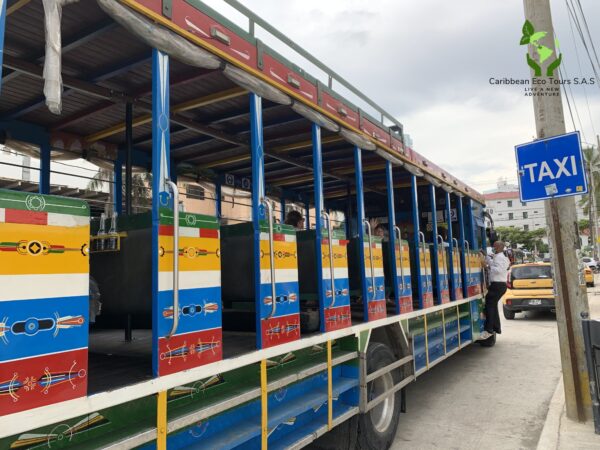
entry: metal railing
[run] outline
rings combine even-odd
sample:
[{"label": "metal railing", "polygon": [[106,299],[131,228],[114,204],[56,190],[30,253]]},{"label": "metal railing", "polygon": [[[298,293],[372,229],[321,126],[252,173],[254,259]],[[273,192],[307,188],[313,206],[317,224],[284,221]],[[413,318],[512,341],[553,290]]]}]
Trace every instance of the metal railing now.
[{"label": "metal railing", "polygon": [[325,217],[327,221],[328,239],[329,257],[330,271],[330,279],[331,285],[332,299],[329,305],[329,308],[333,307],[335,303],[336,296],[335,291],[335,279],[334,268],[333,245],[333,239],[331,221],[330,215],[325,211],[323,210],[321,214]]},{"label": "metal railing", "polygon": [[363,220],[363,221],[366,226],[367,230],[369,249],[370,270],[370,274],[372,286],[372,293],[373,293],[372,297],[375,299],[376,295],[375,276],[374,271],[373,255],[372,244],[372,237],[371,226],[367,218]]},{"label": "metal railing", "polygon": [[270,313],[267,318],[271,318],[275,315],[276,311],[276,277],[274,259],[274,247],[273,214],[272,208],[271,204],[268,199],[263,197],[259,202],[264,205],[267,211],[268,223],[269,249],[270,266],[271,284],[271,288],[272,308]]},{"label": "metal railing", "polygon": [[179,195],[177,184],[170,180],[166,180],[166,184],[172,189],[174,203],[173,208],[173,322],[171,330],[166,337],[169,338],[175,334],[177,330],[179,322],[179,207],[178,203]]}]

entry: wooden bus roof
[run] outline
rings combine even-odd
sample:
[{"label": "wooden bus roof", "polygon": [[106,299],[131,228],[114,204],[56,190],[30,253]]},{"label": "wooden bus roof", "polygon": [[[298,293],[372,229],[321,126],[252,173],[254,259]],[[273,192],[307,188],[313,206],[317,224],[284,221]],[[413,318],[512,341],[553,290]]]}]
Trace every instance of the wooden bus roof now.
[{"label": "wooden bus roof", "polygon": [[[142,155],[150,155],[152,147],[151,114],[151,48],[109,17],[94,0],[82,0],[62,9],[62,71],[64,87],[61,115],[54,115],[46,107],[43,92],[43,64],[45,53],[44,16],[42,1],[20,1],[9,3],[7,13],[0,108],[0,121],[31,124],[49,132],[52,147],[83,152],[94,148],[109,159],[125,144],[125,104],[130,101],[134,104],[133,136],[135,149]],[[195,0],[171,0],[171,12],[163,10],[162,0],[120,0],[120,2],[210,51],[226,61],[262,79],[344,127],[362,135],[377,145],[378,149],[411,164],[461,193],[483,204],[483,196],[402,143],[400,136],[267,47],[249,33],[234,26],[221,16]],[[196,171],[203,175],[231,173],[242,176],[248,174],[250,162],[249,143],[250,108],[247,91],[223,75],[222,71],[194,68],[172,58],[170,67],[171,97],[171,156],[183,172]],[[266,182],[274,187],[300,193],[312,191],[311,123],[289,107],[265,100],[263,104]],[[353,146],[338,134],[323,129],[323,159],[325,195],[333,198],[354,184]],[[235,59],[231,46],[181,27],[182,9],[200,26],[219,30],[233,40],[241,38],[253,56]],[[364,151],[365,190],[385,192],[385,161],[373,152]],[[295,83],[278,82],[260,71],[261,64],[285,69]],[[396,176],[399,185],[408,181],[408,173],[403,170]],[[324,98],[339,106],[335,112],[327,111]],[[349,117],[354,115],[359,119],[354,127]],[[306,96],[293,86],[299,86],[311,95]]]}]

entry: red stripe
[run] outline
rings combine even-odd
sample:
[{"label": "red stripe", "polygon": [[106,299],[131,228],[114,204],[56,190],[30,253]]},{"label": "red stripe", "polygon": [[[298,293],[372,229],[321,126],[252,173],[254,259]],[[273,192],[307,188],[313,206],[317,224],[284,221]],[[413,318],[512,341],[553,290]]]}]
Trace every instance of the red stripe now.
[{"label": "red stripe", "polygon": [[273,236],[273,240],[276,241],[285,241],[285,234],[281,234],[275,233]]},{"label": "red stripe", "polygon": [[339,240],[339,245],[348,245],[349,241],[350,240]]},{"label": "red stripe", "polygon": [[47,213],[43,212],[27,211],[23,210],[5,209],[5,223],[29,224],[42,225],[47,225]]},{"label": "red stripe", "polygon": [[173,228],[175,228],[171,225],[160,225],[159,228],[159,235],[166,236],[173,236]]},{"label": "red stripe", "polygon": [[201,238],[219,238],[219,230],[217,229],[200,229],[199,232]]}]

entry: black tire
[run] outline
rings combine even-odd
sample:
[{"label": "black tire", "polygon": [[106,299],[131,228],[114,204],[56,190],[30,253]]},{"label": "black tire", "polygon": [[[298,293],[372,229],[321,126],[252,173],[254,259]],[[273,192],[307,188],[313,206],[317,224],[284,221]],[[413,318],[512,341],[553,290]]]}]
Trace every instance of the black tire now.
[{"label": "black tire", "polygon": [[[358,416],[358,426],[357,449],[362,450],[384,450],[390,447],[395,437],[401,411],[401,393],[399,390],[388,399],[376,406],[367,413]],[[389,347],[381,343],[375,342],[369,345],[367,352],[367,373],[371,373],[395,362],[397,358]],[[369,400],[376,397],[401,381],[401,377],[398,369],[389,373],[389,379],[385,375],[370,383],[367,388],[367,395]]]},{"label": "black tire", "polygon": [[496,333],[494,332],[490,337],[484,340],[482,340],[478,341],[481,346],[486,347],[492,347],[495,345],[496,341]]},{"label": "black tire", "polygon": [[506,320],[513,320],[515,317],[516,312],[507,308],[504,304],[503,307],[503,314]]},{"label": "black tire", "polygon": [[[392,416],[388,428],[382,433],[374,426],[371,414],[377,407],[365,414],[359,414],[339,425],[308,446],[307,449],[330,450],[384,450],[389,448],[394,440],[398,424],[401,407],[401,392],[399,391],[393,395],[394,401],[392,411]],[[367,352],[367,372],[371,373],[398,360],[389,347],[383,344],[374,342],[369,345]],[[397,369],[390,372],[394,385],[401,380]],[[367,388],[368,396],[372,391],[372,382]]]}]

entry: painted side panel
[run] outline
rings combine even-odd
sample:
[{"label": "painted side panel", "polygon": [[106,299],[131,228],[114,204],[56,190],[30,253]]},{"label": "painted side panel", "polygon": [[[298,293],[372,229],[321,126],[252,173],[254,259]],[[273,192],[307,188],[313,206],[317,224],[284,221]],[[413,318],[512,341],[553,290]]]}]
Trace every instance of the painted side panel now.
[{"label": "painted side panel", "polygon": [[441,303],[447,303],[450,301],[450,297],[447,266],[448,262],[446,255],[446,251],[438,246],[438,272],[440,289],[441,293],[440,297]]},{"label": "painted side panel", "polygon": [[373,262],[373,273],[371,273],[370,255],[368,242],[365,242],[364,246],[365,264],[366,278],[368,297],[368,320],[371,321],[386,317],[385,282],[384,278],[383,255],[381,242],[373,242],[371,247]]},{"label": "painted side panel", "polygon": [[174,314],[173,305],[173,280],[172,276],[173,254],[173,218],[172,211],[161,207],[160,214],[158,264],[158,283],[159,287],[158,300],[159,319],[157,324],[158,340],[159,375],[165,375],[216,361],[222,359],[222,320],[219,228],[217,218],[188,213],[181,213],[179,226],[180,236],[178,253],[179,263],[179,322],[176,334],[170,338],[166,338],[172,327]]},{"label": "painted side panel", "polygon": [[398,289],[400,300],[400,314],[413,311],[411,278],[410,255],[409,245],[407,241],[402,241],[401,252],[400,251],[400,245],[396,245],[396,260],[398,283]]},{"label": "painted side panel", "polygon": [[463,298],[462,277],[461,263],[461,259],[459,251],[455,251],[453,261],[454,275],[453,273],[454,279],[454,283],[455,289],[454,291],[455,299],[458,300]]},{"label": "painted side panel", "polygon": [[423,308],[427,308],[434,305],[433,292],[432,262],[430,253],[428,249],[424,249],[420,245],[419,250],[421,282],[423,297]]},{"label": "painted side panel", "polygon": [[321,107],[326,110],[335,115],[352,127],[359,128],[359,118],[358,113],[338,99],[332,95],[326,92],[322,92],[321,95],[322,100]]},{"label": "painted side panel", "polygon": [[350,293],[348,267],[348,258],[347,249],[348,241],[344,239],[334,239],[332,243],[332,247],[334,255],[334,277],[335,303],[331,304],[332,298],[331,275],[328,239],[325,238],[321,247],[322,251],[323,282],[325,290],[325,296],[326,306],[324,311],[325,317],[325,331],[331,331],[351,326]]},{"label": "painted side panel", "polygon": [[261,325],[260,329],[262,340],[262,349],[300,339],[299,291],[297,266],[298,257],[295,232],[291,229],[283,231],[281,226],[276,224],[273,243],[275,258],[276,299],[275,314],[271,314],[273,310],[268,233],[260,232],[260,321]]},{"label": "painted side panel", "polygon": [[4,190],[0,190],[0,416],[84,396],[87,390],[87,363],[89,294],[89,208],[83,201]]},{"label": "painted side panel", "polygon": [[482,293],[481,284],[481,277],[482,275],[480,258],[478,252],[472,251],[467,253],[467,264],[469,268],[467,272],[467,282],[468,296],[480,295]]}]

